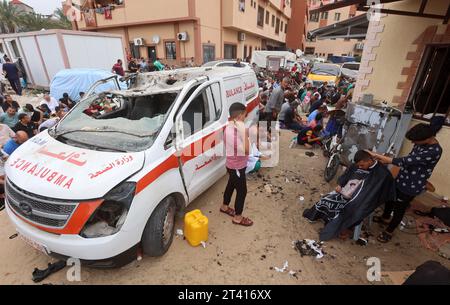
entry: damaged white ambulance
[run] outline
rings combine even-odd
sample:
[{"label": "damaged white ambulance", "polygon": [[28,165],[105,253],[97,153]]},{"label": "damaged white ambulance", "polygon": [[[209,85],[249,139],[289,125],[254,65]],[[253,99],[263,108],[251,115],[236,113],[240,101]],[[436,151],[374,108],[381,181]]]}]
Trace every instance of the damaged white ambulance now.
[{"label": "damaged white ambulance", "polygon": [[140,74],[130,78],[130,89],[95,93],[96,89],[107,81],[117,81],[116,77],[101,81],[88,92],[85,98],[54,127],[37,135],[18,148],[10,157],[5,165],[6,179],[5,189],[7,213],[21,237],[31,245],[49,255],[59,258],[78,258],[86,265],[102,268],[120,267],[136,258],[140,247],[147,256],[163,256],[173,242],[175,215],[226,174],[222,132],[228,121],[228,107],[237,101],[248,106],[248,125],[256,123],[258,115],[259,95],[257,79],[251,68],[225,68],[196,68]]}]

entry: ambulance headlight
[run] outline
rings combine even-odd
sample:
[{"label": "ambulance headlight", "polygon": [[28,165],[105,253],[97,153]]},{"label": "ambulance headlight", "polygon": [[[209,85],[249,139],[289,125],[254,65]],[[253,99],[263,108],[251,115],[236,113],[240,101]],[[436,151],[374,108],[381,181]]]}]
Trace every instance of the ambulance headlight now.
[{"label": "ambulance headlight", "polygon": [[125,221],[134,197],[136,188],[136,183],[129,182],[125,182],[116,187],[105,196],[104,201],[97,209],[90,218],[79,235],[85,238],[98,238],[113,235],[119,232]]}]

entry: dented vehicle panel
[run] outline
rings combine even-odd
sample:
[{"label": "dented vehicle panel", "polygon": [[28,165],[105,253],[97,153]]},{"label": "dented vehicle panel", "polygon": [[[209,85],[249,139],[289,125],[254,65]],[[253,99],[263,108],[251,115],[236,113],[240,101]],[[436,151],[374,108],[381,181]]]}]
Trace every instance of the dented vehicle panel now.
[{"label": "dented vehicle panel", "polygon": [[[59,257],[74,257],[96,267],[118,267],[136,258],[138,246],[149,256],[161,256],[168,250],[173,239],[175,214],[191,202],[225,174],[225,164],[223,140],[220,136],[228,121],[228,108],[232,103],[239,102],[247,106],[249,126],[257,121],[259,100],[256,76],[250,69],[228,68],[193,68],[135,75],[128,79],[131,86],[127,91],[115,90],[96,94],[94,89],[53,128],[38,135],[23,145],[12,154],[5,167],[7,176],[6,189],[6,210],[12,222],[23,237],[46,254]],[[199,112],[202,120],[199,125],[194,119]]]}]

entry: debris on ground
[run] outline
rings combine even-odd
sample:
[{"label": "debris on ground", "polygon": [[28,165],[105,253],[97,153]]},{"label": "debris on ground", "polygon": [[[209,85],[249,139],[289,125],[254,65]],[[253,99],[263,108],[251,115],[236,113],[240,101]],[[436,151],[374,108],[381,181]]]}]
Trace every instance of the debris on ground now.
[{"label": "debris on ground", "polygon": [[272,194],[272,188],[270,184],[266,184],[264,187],[264,188],[266,192],[266,193],[271,194]]},{"label": "debris on ground", "polygon": [[297,279],[298,279],[297,272],[292,270],[290,272],[289,270],[289,275],[296,278]]},{"label": "debris on ground", "polygon": [[177,229],[176,231],[176,235],[181,237],[184,236],[184,233],[182,229]]},{"label": "debris on ground", "polygon": [[305,239],[301,241],[300,240],[295,242],[294,245],[295,247],[302,257],[305,256],[315,256],[317,260],[323,258],[325,253],[322,251],[323,242],[319,242],[319,243],[314,240]]},{"label": "debris on ground", "polygon": [[368,240],[363,238],[359,238],[356,242],[357,245],[362,246],[367,246],[368,244]]},{"label": "debris on ground", "polygon": [[283,266],[282,268],[274,267],[275,271],[278,272],[283,273],[287,270],[288,266],[288,261],[286,261]]},{"label": "debris on ground", "polygon": [[18,233],[16,233],[12,235],[8,238],[11,240],[17,237],[18,237]]},{"label": "debris on ground", "polygon": [[439,248],[438,252],[441,257],[448,259],[450,259],[450,244],[448,243],[446,244],[445,244]]},{"label": "debris on ground", "polygon": [[306,151],[308,152],[305,152],[305,155],[309,157],[314,157],[315,155],[315,153],[310,151]]},{"label": "debris on ground", "polygon": [[203,248],[206,248],[206,242],[202,241],[201,240],[201,244]]},{"label": "debris on ground", "polygon": [[52,274],[57,272],[61,270],[66,267],[66,261],[62,260],[55,263],[49,263],[47,269],[42,270],[35,268],[32,274],[32,280],[36,283],[43,281],[45,279]]},{"label": "debris on ground", "polygon": [[306,201],[304,200],[306,199],[302,196],[299,197],[300,202]]}]

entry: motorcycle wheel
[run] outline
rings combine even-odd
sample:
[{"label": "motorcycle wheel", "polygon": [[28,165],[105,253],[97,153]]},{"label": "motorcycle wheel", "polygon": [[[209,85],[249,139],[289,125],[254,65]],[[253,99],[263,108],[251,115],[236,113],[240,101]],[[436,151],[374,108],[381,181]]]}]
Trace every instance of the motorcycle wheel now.
[{"label": "motorcycle wheel", "polygon": [[331,161],[327,163],[327,165],[324,172],[324,177],[326,182],[331,182],[334,178],[336,175],[340,164],[339,155],[336,154],[331,157]]}]

